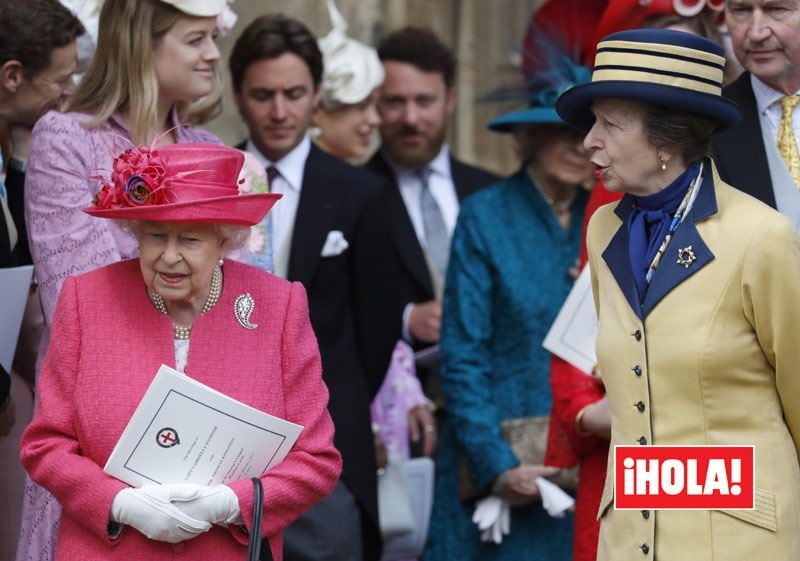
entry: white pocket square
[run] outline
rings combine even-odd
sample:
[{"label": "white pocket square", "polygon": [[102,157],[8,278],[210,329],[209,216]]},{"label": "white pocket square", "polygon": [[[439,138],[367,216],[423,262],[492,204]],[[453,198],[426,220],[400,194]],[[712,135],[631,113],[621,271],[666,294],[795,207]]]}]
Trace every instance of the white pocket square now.
[{"label": "white pocket square", "polygon": [[321,257],[330,257],[339,255],[347,249],[349,245],[342,232],[338,230],[333,230],[328,233],[327,238],[321,252]]}]

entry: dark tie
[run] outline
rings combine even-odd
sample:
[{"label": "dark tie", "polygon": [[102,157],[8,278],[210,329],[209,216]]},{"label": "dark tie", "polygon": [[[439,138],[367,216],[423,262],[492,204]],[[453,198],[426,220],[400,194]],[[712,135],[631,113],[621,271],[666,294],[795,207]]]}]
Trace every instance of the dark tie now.
[{"label": "dark tie", "polygon": [[273,182],[280,174],[279,170],[275,166],[271,165],[266,169],[268,184],[267,189],[269,193],[273,191],[272,186]]},{"label": "dark tie", "polygon": [[420,169],[421,187],[420,202],[427,246],[430,259],[443,279],[445,278],[449,256],[450,240],[440,208],[430,191],[429,180],[431,172],[429,168]]}]

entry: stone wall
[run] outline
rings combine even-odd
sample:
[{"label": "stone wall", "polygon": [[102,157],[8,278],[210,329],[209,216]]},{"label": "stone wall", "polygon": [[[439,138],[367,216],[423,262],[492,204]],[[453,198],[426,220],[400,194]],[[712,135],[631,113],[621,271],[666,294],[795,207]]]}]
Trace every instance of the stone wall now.
[{"label": "stone wall", "polygon": [[[373,46],[388,31],[407,25],[429,26],[455,51],[459,64],[457,82],[459,101],[450,129],[449,140],[452,151],[463,159],[503,174],[513,171],[518,164],[511,139],[505,135],[488,132],[484,124],[491,118],[515,107],[506,103],[487,103],[477,101],[480,96],[499,86],[513,83],[520,78],[512,66],[518,57],[518,50],[531,13],[542,0],[337,0],[337,6],[350,25],[349,35]],[[330,30],[325,0],[236,0],[233,7],[240,18],[230,35],[219,40],[227,82],[227,59],[236,37],[250,21],[262,14],[280,12],[302,20],[316,36],[322,36]],[[233,144],[244,138],[246,131],[238,115],[228,86],[226,90],[223,113],[206,126],[228,143]]]}]

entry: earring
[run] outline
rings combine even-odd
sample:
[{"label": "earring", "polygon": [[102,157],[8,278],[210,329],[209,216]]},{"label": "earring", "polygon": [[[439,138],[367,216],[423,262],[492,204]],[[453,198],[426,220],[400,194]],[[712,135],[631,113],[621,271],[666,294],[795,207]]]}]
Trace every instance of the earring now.
[{"label": "earring", "polygon": [[666,171],[667,167],[667,164],[662,155],[659,154],[660,167],[661,171]]},{"label": "earring", "polygon": [[219,258],[217,264],[218,262],[218,266],[220,266],[220,267],[224,265],[224,260],[223,258]]}]

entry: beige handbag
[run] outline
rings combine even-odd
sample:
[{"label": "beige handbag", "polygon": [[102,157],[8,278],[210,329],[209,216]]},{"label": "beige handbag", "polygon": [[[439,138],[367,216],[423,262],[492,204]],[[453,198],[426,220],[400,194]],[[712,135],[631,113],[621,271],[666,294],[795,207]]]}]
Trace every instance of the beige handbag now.
[{"label": "beige handbag", "polygon": [[[509,419],[502,422],[501,435],[508,442],[521,464],[538,465],[543,465],[547,445],[549,425],[549,415]],[[476,486],[469,472],[468,462],[461,452],[458,457],[459,481],[459,496],[462,501],[470,501],[488,495],[491,490],[490,486],[482,489]],[[577,468],[563,469],[557,474],[546,478],[565,490],[574,492],[577,488]]]}]

